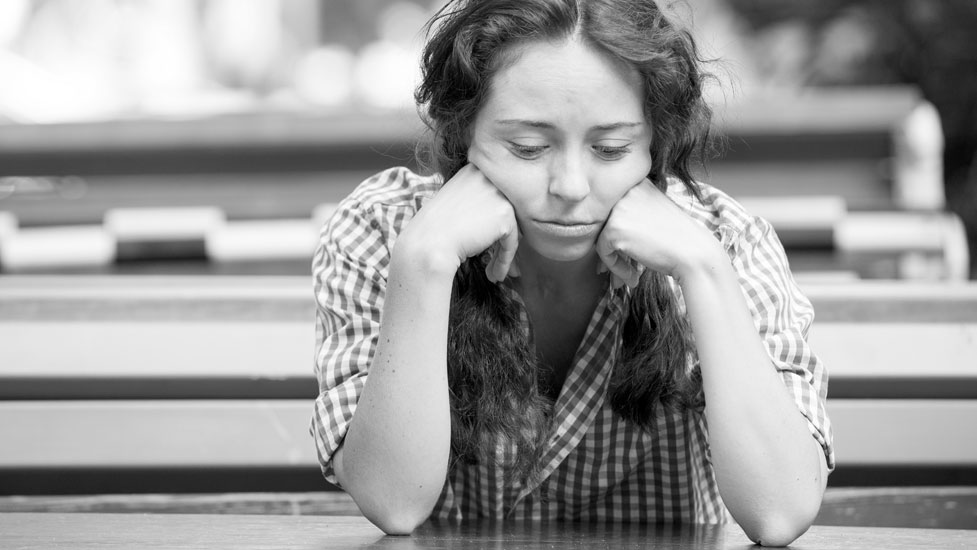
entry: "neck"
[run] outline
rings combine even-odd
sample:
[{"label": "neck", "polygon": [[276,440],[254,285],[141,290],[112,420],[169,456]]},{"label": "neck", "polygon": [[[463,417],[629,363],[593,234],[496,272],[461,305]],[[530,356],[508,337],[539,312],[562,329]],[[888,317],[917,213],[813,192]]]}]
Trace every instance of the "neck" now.
[{"label": "neck", "polygon": [[529,247],[525,246],[518,249],[516,257],[520,275],[515,281],[515,286],[524,296],[533,295],[545,298],[569,298],[585,293],[599,292],[607,282],[607,274],[597,274],[597,267],[600,260],[595,250],[580,259],[569,261],[558,261],[543,257]]}]

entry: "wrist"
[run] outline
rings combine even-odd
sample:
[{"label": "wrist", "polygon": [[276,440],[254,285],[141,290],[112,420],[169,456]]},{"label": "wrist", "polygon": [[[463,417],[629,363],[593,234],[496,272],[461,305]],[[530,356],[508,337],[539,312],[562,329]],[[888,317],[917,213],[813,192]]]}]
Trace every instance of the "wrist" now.
[{"label": "wrist", "polygon": [[676,266],[674,275],[680,286],[687,292],[687,286],[692,286],[710,281],[714,282],[732,273],[732,267],[728,256],[719,241],[711,238],[702,246],[694,248],[696,252],[685,258],[683,262]]},{"label": "wrist", "polygon": [[429,280],[434,281],[445,279],[451,281],[460,265],[457,255],[443,247],[439,247],[430,240],[414,238],[409,231],[404,231],[395,243],[391,258],[391,270],[408,271]]}]

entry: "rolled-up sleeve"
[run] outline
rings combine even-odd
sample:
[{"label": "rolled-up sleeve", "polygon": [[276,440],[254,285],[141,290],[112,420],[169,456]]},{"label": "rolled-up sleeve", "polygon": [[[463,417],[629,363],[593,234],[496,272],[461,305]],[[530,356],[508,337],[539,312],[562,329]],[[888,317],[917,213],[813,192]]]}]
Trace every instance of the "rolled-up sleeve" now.
[{"label": "rolled-up sleeve", "polygon": [[316,305],[316,336],[315,369],[319,387],[311,427],[323,476],[331,483],[338,485],[332,465],[332,457],[343,441],[353,415],[373,357],[379,333],[385,283],[382,269],[389,255],[382,233],[376,224],[357,202],[348,200],[341,204],[329,222],[323,227],[313,261],[314,286]]},{"label": "rolled-up sleeve", "polygon": [[814,310],[811,303],[801,291],[791,275],[784,249],[771,225],[760,217],[754,219],[734,235],[727,234],[726,245],[756,326],[774,366],[779,371],[799,410],[807,419],[811,433],[823,448],[829,470],[835,465],[831,426],[825,405],[828,387],[828,373],[824,365],[808,346],[807,336],[814,319]]}]

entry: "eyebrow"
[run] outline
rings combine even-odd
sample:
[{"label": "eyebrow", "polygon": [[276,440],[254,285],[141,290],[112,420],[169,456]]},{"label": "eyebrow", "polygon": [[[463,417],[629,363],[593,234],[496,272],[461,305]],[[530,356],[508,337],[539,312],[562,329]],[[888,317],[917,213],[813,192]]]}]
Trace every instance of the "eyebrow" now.
[{"label": "eyebrow", "polygon": [[[494,121],[499,125],[508,126],[523,126],[546,129],[556,129],[555,125],[549,122],[525,119],[502,119]],[[615,122],[613,123],[603,124],[592,127],[590,130],[603,131],[611,131],[621,129],[627,129],[641,127],[645,123],[639,122]]]}]

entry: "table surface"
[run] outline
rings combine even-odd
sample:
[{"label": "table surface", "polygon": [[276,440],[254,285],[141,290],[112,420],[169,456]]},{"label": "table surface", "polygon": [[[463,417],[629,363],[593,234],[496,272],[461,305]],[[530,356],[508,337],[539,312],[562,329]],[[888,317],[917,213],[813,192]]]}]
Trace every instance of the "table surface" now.
[{"label": "table surface", "polygon": [[[236,550],[285,548],[318,550],[383,548],[390,549],[546,549],[653,548],[657,550],[680,549],[745,549],[754,546],[737,526],[701,526],[587,525],[560,523],[509,523],[485,522],[425,524],[410,536],[386,536],[363,517],[320,516],[192,515],[166,514],[0,513],[0,549],[100,548],[185,549],[232,548]],[[970,549],[977,547],[977,531],[814,526],[790,547],[795,549],[896,550],[913,548]]]}]

